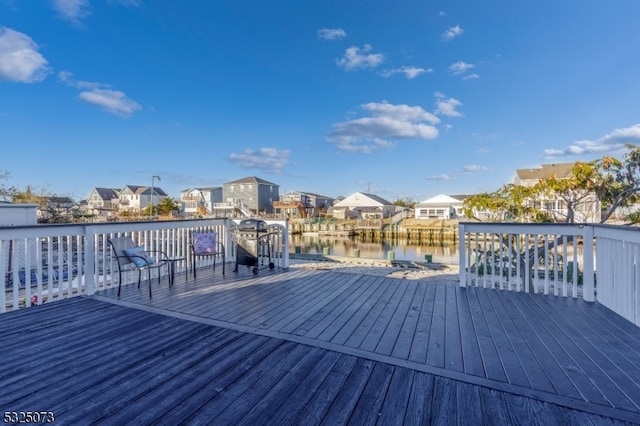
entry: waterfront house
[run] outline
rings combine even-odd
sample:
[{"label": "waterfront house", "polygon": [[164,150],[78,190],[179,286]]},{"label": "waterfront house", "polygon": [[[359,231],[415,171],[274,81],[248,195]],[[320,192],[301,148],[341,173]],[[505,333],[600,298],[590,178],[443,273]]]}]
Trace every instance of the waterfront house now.
[{"label": "waterfront house", "polygon": [[38,210],[38,221],[41,223],[55,223],[72,221],[74,217],[80,214],[81,208],[79,204],[69,197],[65,196],[61,197],[57,196],[46,196],[41,198],[43,202]]},{"label": "waterfront house", "polygon": [[[559,163],[557,164],[543,164],[540,168],[517,169],[513,184],[527,187],[531,187],[543,179],[548,179],[554,176],[558,179],[568,179],[573,177],[573,168],[576,163]],[[585,222],[598,223],[601,218],[601,204],[595,193],[588,193],[584,194],[576,193],[574,199],[577,200],[574,210],[576,222]],[[528,202],[531,206],[542,210],[550,214],[556,221],[561,222],[565,221],[568,215],[567,203],[566,200],[559,196],[549,196],[549,197],[532,200]]]},{"label": "waterfront house", "polygon": [[182,212],[188,217],[211,215],[214,209],[214,203],[222,203],[222,187],[207,187],[203,188],[191,188],[181,191],[180,201],[182,205]]},{"label": "waterfront house", "polygon": [[108,218],[114,215],[119,206],[119,189],[97,187],[92,190],[87,199],[87,203],[86,210],[90,213],[95,215],[98,217]]},{"label": "waterfront house", "polygon": [[328,210],[334,203],[334,198],[307,192],[293,191],[281,195],[279,201],[274,201],[273,205],[275,209],[279,209],[282,214],[288,217],[297,217],[301,218],[308,217],[315,217],[321,215],[325,215]]},{"label": "waterfront house", "polygon": [[221,212],[227,215],[236,215],[241,214],[245,216],[268,214],[274,213],[273,202],[279,199],[279,185],[254,176],[250,176],[223,184],[222,191],[222,203],[214,204],[214,213]]},{"label": "waterfront house", "polygon": [[159,187],[155,187],[127,185],[119,192],[119,211],[140,212],[149,206],[152,202],[155,204],[159,202],[161,198],[167,197],[167,194]]},{"label": "waterfront house", "polygon": [[396,206],[392,203],[376,195],[359,192],[350,195],[344,199],[334,204],[330,211],[334,218],[341,219],[357,218],[358,219],[378,219],[387,218],[395,214]]},{"label": "waterfront house", "polygon": [[464,200],[469,196],[465,195],[449,195],[441,194],[430,198],[420,203],[416,204],[415,209],[415,219],[454,219],[463,216],[462,210]]}]

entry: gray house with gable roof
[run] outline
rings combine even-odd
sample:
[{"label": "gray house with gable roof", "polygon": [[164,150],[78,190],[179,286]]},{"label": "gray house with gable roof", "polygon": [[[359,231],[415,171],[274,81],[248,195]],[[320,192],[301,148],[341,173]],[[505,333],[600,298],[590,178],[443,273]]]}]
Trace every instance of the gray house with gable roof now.
[{"label": "gray house with gable roof", "polygon": [[274,212],[273,202],[279,200],[279,185],[254,176],[250,176],[223,184],[222,189],[222,195],[223,203],[236,205],[241,204],[245,206],[254,213],[258,215],[262,213],[273,214]]}]

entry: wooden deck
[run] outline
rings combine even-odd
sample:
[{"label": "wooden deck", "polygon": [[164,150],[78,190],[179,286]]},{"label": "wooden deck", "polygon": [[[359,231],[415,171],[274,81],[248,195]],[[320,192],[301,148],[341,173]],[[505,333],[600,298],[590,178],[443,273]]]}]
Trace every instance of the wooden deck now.
[{"label": "wooden deck", "polygon": [[227,273],[199,270],[197,282],[180,273],[173,287],[155,282],[151,300],[146,287],[125,286],[118,300],[117,289],[0,315],[0,408],[4,411],[52,411],[60,424],[331,424],[574,424],[587,425],[640,423],[640,329],[600,305],[576,300],[456,286],[432,281],[416,281],[329,271],[291,270],[261,270],[256,277],[242,266],[237,274],[227,264]]}]

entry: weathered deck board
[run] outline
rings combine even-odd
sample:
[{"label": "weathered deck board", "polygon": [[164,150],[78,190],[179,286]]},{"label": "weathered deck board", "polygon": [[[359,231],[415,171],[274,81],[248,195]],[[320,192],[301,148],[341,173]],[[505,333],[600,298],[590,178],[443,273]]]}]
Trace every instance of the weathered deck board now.
[{"label": "weathered deck board", "polygon": [[435,299],[436,285],[432,283],[428,283],[419,317],[409,356],[409,360],[414,362],[423,363],[426,361],[428,345],[430,334],[433,315],[433,307]]},{"label": "weathered deck board", "polygon": [[490,299],[490,292],[484,291],[478,291],[478,297],[481,308],[487,322],[491,337],[497,349],[497,355],[507,377],[508,383],[524,387],[530,387],[531,384],[515,352],[512,344],[509,339],[509,336],[502,325],[500,312],[495,310]]},{"label": "weathered deck board", "polygon": [[416,332],[425,296],[427,285],[425,281],[418,281],[411,303],[408,307],[408,311],[401,327],[391,353],[392,357],[403,359],[408,359]]},{"label": "weathered deck board", "polygon": [[508,380],[500,358],[498,350],[492,336],[491,332],[480,303],[477,289],[471,288],[465,289],[469,306],[470,313],[472,317],[475,330],[476,339],[479,346],[485,373],[485,377],[498,381],[505,382]]},{"label": "weathered deck board", "polygon": [[[522,423],[523,419],[541,419],[550,424],[619,424],[621,419],[640,422],[637,394],[640,371],[632,362],[640,346],[640,332],[597,304],[551,297],[328,271],[262,271],[258,274],[202,271],[196,280],[179,275],[174,286],[154,283],[152,300],[145,286],[125,286],[119,301],[111,288],[96,298],[82,297],[0,315],[0,342],[4,361],[0,366],[0,409],[17,410],[52,409],[65,424],[96,422],[107,424],[188,424],[264,423],[273,419],[273,424],[343,424],[347,422],[369,424],[422,424],[441,421],[456,422]],[[593,382],[588,367],[596,371]]]},{"label": "weathered deck board", "polygon": [[[521,318],[516,311],[512,310],[510,306],[504,303],[500,296],[500,292],[487,292],[488,298],[492,305],[494,310],[498,312],[504,312],[508,315],[500,315],[499,318],[508,340],[519,363],[528,381],[533,388],[549,392],[555,392],[554,387],[539,364],[535,354],[528,345],[528,340],[523,332],[528,330],[525,325],[521,323],[522,329],[517,326]],[[533,346],[537,343],[536,339],[532,337]]]},{"label": "weathered deck board", "polygon": [[467,289],[462,289],[456,293],[460,328],[460,335],[462,355],[464,363],[464,373],[481,377],[485,377],[485,372],[480,350],[475,331],[475,327],[469,306],[469,302],[467,298]]},{"label": "weathered deck board", "polygon": [[369,309],[387,288],[383,283],[384,279],[381,277],[370,277],[374,279],[369,281],[368,291],[365,298],[359,299],[360,305],[353,304],[346,312],[352,315],[340,318],[339,329],[336,334],[332,337],[331,341],[336,344],[341,345],[345,345],[347,341],[361,324],[369,312]]}]

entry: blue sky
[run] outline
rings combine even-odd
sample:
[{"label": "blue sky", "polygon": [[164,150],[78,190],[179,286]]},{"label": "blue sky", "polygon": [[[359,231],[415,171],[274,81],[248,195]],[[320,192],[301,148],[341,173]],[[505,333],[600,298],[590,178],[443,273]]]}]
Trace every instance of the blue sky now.
[{"label": "blue sky", "polygon": [[186,188],[214,186],[247,176],[257,176],[280,185],[280,191],[303,191],[336,196],[368,191],[392,201],[400,198],[421,201],[437,194],[468,194],[494,190],[513,179],[516,169],[551,163],[591,160],[606,155],[622,156],[624,143],[640,144],[640,2],[636,0],[578,0],[526,2],[503,1],[325,0],[245,0],[211,1],[189,0],[0,0],[0,169],[10,172],[8,183],[84,200],[93,187],[121,188],[125,185],[151,185],[152,175],[161,176],[160,186],[173,198]]}]

